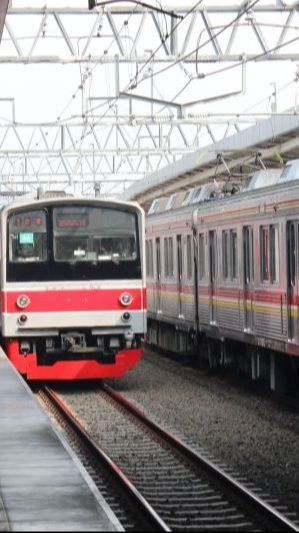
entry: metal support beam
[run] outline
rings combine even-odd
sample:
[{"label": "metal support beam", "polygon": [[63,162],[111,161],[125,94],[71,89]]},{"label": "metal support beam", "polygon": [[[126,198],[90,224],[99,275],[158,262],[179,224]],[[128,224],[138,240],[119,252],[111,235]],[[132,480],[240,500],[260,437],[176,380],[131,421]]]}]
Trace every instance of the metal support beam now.
[{"label": "metal support beam", "polygon": [[[298,11],[295,6],[280,4],[275,0],[270,0],[266,5],[259,1],[252,9],[248,18],[249,1],[241,6],[236,3],[226,2],[212,5],[204,0],[196,9],[191,5],[173,6],[169,9],[177,16],[185,18],[184,23],[171,19],[170,31],[167,33],[156,14],[137,5],[133,7],[116,6],[92,10],[73,8],[10,8],[5,22],[4,45],[9,38],[14,46],[15,54],[3,52],[0,56],[0,63],[24,62],[29,63],[51,62],[64,63],[92,62],[113,63],[116,45],[122,63],[144,63],[149,59],[143,52],[147,47],[157,51],[150,62],[155,63],[179,61],[188,64],[197,62],[240,61],[240,54],[231,52],[233,48],[241,50],[250,61],[260,54],[266,59],[299,60],[298,43],[296,39],[285,49],[284,45],[297,33],[298,23]],[[56,36],[65,43],[66,54],[58,56],[52,53],[53,34],[43,30],[45,21],[53,29],[57,28]],[[28,18],[24,26],[32,28],[31,45],[28,52],[24,51],[23,41],[24,37],[19,30],[19,20],[20,16]],[[226,50],[222,50],[218,34],[221,29],[218,18],[224,14],[231,18],[232,24],[228,26],[223,35],[228,36]],[[0,37],[6,13],[8,0],[0,0]],[[115,45],[111,55],[107,46],[106,32],[110,32],[111,38]],[[266,36],[272,21],[271,47]],[[44,50],[48,46],[48,50],[42,55],[37,51],[42,40]],[[78,42],[83,43],[83,51],[79,51]],[[89,34],[79,29],[89,27]],[[128,46],[128,32],[133,38]],[[244,29],[244,25],[248,36],[244,39]],[[103,32],[96,31],[99,26],[103,28]],[[202,40],[208,44],[202,47]],[[77,17],[78,21],[77,27],[75,21]],[[273,47],[276,52],[270,52]],[[233,22],[239,16],[237,22]],[[197,55],[195,51],[199,47]]]},{"label": "metal support beam", "polygon": [[0,0],[0,41],[1,43],[2,34],[4,26],[4,24],[7,12],[9,1],[10,0]]}]

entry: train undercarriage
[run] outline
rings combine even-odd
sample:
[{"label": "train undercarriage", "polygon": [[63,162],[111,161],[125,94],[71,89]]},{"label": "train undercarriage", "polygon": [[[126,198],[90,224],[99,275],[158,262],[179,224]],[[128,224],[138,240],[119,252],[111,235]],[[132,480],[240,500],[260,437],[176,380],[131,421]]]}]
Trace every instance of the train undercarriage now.
[{"label": "train undercarriage", "polygon": [[213,370],[224,368],[228,369],[257,383],[264,383],[269,389],[278,393],[288,393],[299,395],[299,357],[289,355],[278,350],[243,342],[237,339],[229,339],[222,336],[212,336],[211,332],[195,332],[194,328],[188,327],[184,331],[174,324],[170,324],[166,322],[159,322],[153,319],[149,319],[148,326],[147,343],[164,351],[176,355],[189,363],[199,367],[204,367]]}]

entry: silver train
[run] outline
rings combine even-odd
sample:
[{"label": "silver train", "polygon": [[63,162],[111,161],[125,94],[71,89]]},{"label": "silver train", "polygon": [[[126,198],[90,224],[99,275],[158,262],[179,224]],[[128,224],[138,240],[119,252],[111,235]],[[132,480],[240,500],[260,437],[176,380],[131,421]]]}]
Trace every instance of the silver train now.
[{"label": "silver train", "polygon": [[294,159],[282,169],[256,172],[242,191],[229,183],[220,188],[216,182],[182,193],[173,194],[170,198],[159,198],[154,201],[147,215],[146,236],[148,315],[148,342],[161,348],[180,354],[188,354],[207,359],[211,367],[219,365],[233,365],[250,375],[254,379],[265,379],[272,389],[281,391],[299,387],[299,161]]}]

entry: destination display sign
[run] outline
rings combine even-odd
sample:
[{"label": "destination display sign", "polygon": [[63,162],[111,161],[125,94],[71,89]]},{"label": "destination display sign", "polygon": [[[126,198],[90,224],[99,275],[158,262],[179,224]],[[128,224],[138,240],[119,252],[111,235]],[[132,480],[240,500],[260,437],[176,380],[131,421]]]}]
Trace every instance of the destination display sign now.
[{"label": "destination display sign", "polygon": [[56,226],[59,228],[84,228],[89,226],[89,217],[87,213],[68,213],[66,214],[57,214],[56,217]]}]

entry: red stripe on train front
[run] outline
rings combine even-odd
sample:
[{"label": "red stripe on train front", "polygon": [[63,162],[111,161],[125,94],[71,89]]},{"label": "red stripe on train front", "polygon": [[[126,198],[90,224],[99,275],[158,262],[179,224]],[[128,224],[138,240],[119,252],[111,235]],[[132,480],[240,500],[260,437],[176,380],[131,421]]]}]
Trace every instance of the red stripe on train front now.
[{"label": "red stripe on train front", "polygon": [[[46,312],[99,311],[106,311],[104,310],[114,311],[127,309],[134,310],[139,310],[145,308],[146,296],[146,289],[92,289],[45,291],[14,291],[12,292],[2,291],[2,311],[6,313],[14,313],[23,311],[17,305],[18,296],[25,294],[30,299],[30,303],[23,312],[30,313]],[[124,292],[128,292],[133,296],[133,300],[131,304],[127,306],[123,306],[120,302],[120,297]]]}]

